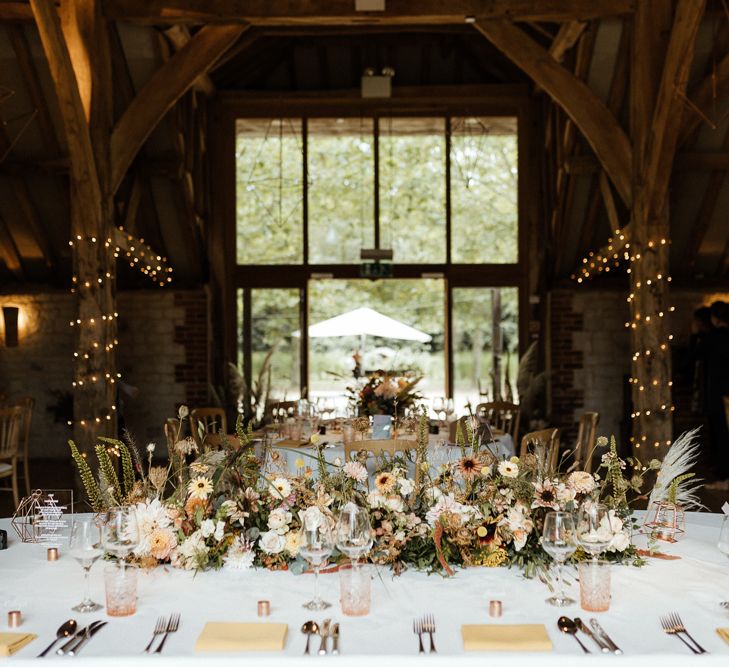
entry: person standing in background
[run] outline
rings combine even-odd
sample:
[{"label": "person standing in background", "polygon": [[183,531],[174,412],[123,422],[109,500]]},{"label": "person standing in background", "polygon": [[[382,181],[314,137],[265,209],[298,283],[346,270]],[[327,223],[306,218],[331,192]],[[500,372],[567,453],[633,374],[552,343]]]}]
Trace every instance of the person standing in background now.
[{"label": "person standing in background", "polygon": [[706,335],[706,385],[706,409],[712,446],[712,457],[717,481],[707,485],[707,489],[722,490],[729,490],[729,428],[726,415],[725,398],[729,398],[729,304],[717,300],[711,305],[710,310],[713,329]]}]

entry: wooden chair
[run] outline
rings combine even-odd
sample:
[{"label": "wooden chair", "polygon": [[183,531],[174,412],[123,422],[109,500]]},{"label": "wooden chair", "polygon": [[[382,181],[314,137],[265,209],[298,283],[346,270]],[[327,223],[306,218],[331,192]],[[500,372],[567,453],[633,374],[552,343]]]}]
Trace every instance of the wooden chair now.
[{"label": "wooden chair", "polygon": [[528,433],[522,438],[520,450],[520,457],[522,457],[538,448],[544,450],[545,463],[547,471],[555,471],[558,462],[560,437],[559,436],[559,429],[553,428],[535,431]]},{"label": "wooden chair", "polygon": [[577,465],[577,469],[587,472],[592,472],[592,456],[597,438],[597,428],[599,421],[599,412],[584,412],[581,416],[579,422],[577,439],[574,454],[574,461]]},{"label": "wooden chair", "polygon": [[11,488],[3,490],[12,492],[16,508],[20,501],[18,485],[18,463],[20,439],[22,431],[24,416],[24,409],[18,406],[0,409],[0,479],[11,478]]},{"label": "wooden chair", "polygon": [[22,456],[22,463],[23,477],[25,484],[26,495],[30,497],[31,489],[29,474],[29,452],[30,434],[35,398],[29,397],[23,397],[14,402],[14,405],[22,408],[24,412],[24,416],[20,435],[19,456]]},{"label": "wooden chair", "polygon": [[240,448],[240,443],[236,435],[220,433],[210,433],[204,436],[203,447],[206,451],[213,450],[236,450]]},{"label": "wooden chair", "polygon": [[225,411],[220,408],[198,408],[190,411],[189,419],[192,436],[200,447],[203,443],[200,434],[200,425],[202,425],[202,430],[205,434],[220,433],[227,433],[227,421]]},{"label": "wooden chair", "polygon": [[489,424],[492,430],[499,431],[510,435],[515,443],[518,436],[520,419],[520,407],[516,404],[500,401],[496,402],[482,403],[476,406],[475,415],[480,419],[485,419]]},{"label": "wooden chair", "polygon": [[[348,442],[344,444],[345,461],[351,460],[353,454],[363,450],[376,455],[387,453],[393,455],[398,452],[408,452],[417,449],[417,440],[393,439],[384,439],[382,440],[365,440]],[[416,485],[420,480],[420,470],[417,460],[415,463],[415,477]]]}]

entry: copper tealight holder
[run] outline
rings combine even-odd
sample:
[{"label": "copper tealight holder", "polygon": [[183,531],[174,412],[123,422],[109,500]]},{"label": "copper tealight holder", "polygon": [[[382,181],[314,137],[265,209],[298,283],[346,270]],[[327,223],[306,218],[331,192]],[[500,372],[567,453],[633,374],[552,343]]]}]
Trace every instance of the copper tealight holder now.
[{"label": "copper tealight holder", "polygon": [[679,505],[666,501],[661,501],[651,505],[646,514],[646,520],[643,527],[648,530],[651,536],[657,539],[673,543],[677,541],[685,531],[685,514],[683,508]]},{"label": "copper tealight holder", "polygon": [[501,617],[502,613],[502,600],[490,600],[489,605],[489,616],[496,618]]},{"label": "copper tealight holder", "polygon": [[57,547],[49,547],[47,550],[47,560],[50,561],[57,561],[59,557],[59,551]]},{"label": "copper tealight holder", "polygon": [[257,604],[257,612],[259,617],[270,616],[270,601],[266,600],[260,600]]},{"label": "copper tealight holder", "polygon": [[19,627],[22,623],[22,616],[21,611],[17,610],[12,610],[8,612],[8,627],[15,628]]}]

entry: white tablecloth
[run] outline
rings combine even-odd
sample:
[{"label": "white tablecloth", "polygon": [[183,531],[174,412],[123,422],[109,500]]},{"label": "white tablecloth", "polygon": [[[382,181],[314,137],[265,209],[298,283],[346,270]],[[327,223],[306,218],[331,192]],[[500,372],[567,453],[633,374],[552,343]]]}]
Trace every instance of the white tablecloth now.
[{"label": "white tablecloth", "polygon": [[[584,657],[573,638],[559,634],[555,622],[562,612],[585,619],[595,616],[627,654],[622,657],[593,655],[596,660],[616,660],[623,665],[680,665],[696,660],[696,664],[727,664],[729,648],[716,634],[716,627],[729,627],[729,613],[718,608],[719,601],[729,599],[729,560],[716,549],[720,516],[691,514],[688,518],[688,534],[678,545],[667,545],[665,551],[682,556],[678,561],[651,560],[645,568],[613,567],[613,599],[609,612],[592,615],[573,605],[563,612],[544,603],[549,591],[537,580],[525,580],[518,572],[501,568],[464,570],[449,579],[410,571],[396,579],[385,569],[373,583],[373,608],[366,618],[343,617],[338,606],[338,574],[322,575],[322,595],[335,605],[327,612],[311,613],[300,606],[312,594],[313,576],[255,570],[237,574],[223,571],[194,574],[161,567],[140,575],[138,613],[124,619],[110,619],[102,612],[84,615],[69,610],[81,598],[82,568],[65,554],[55,563],[47,562],[44,546],[20,544],[6,520],[0,520],[0,526],[9,531],[10,549],[0,552],[1,630],[5,630],[5,612],[12,607],[21,609],[25,619],[21,629],[40,636],[11,659],[9,664],[29,664],[53,637],[59,624],[72,616],[84,623],[99,618],[110,621],[91,641],[78,659],[90,664],[137,665],[161,658],[141,656],[158,615],[182,612],[181,630],[168,639],[162,661],[178,665],[198,664],[202,659],[215,666],[249,664],[311,664],[317,657],[303,658],[304,639],[298,630],[306,619],[330,616],[341,622],[341,657],[326,659],[353,666],[422,664],[412,630],[412,617],[433,611],[437,623],[436,642],[439,654],[425,658],[437,664],[485,664],[486,660],[513,665],[584,665]],[[206,621],[257,621],[256,600],[271,600],[271,621],[288,623],[289,633],[284,654],[253,655],[193,654],[194,643]],[[463,623],[544,623],[555,647],[553,654],[464,654],[459,630]],[[696,657],[676,638],[663,634],[657,617],[669,611],[678,611],[695,638],[711,653]],[[92,571],[92,597],[103,604],[103,563],[95,564]],[[503,618],[494,621],[487,616],[488,599],[503,599]]]},{"label": "white tablecloth", "polygon": [[[432,433],[429,437],[429,460],[433,468],[458,460],[461,456],[461,447],[446,444],[447,434],[436,435]],[[274,448],[285,462],[285,466],[291,474],[297,474],[297,460],[303,461],[306,466],[315,467],[315,462],[312,458],[316,453],[316,448],[312,446],[292,448],[277,447],[274,443]],[[344,461],[344,447],[341,434],[336,432],[320,436],[320,444],[328,443],[323,447],[324,457],[327,462],[332,463],[336,460]],[[489,450],[500,458],[508,458],[515,455],[513,440],[508,433],[497,437],[494,442],[488,445]]]}]

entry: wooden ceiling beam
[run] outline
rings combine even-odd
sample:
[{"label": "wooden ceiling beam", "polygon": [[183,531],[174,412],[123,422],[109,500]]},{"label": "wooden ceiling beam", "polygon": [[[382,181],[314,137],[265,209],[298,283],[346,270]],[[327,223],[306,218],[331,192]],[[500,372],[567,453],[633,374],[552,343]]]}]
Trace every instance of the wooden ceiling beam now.
[{"label": "wooden ceiling beam", "polygon": [[574,122],[590,145],[614,184],[622,200],[628,204],[631,200],[631,173],[632,151],[628,138],[612,113],[589,87],[554,60],[549,53],[526,35],[521,29],[507,21],[482,21],[475,24],[476,28],[502,52],[520,67],[560,105]]},{"label": "wooden ceiling beam", "polygon": [[673,161],[678,144],[682,118],[681,114],[677,112],[682,103],[680,97],[685,94],[699,28],[706,0],[679,0],[674,19],[668,44],[649,135],[649,141],[646,148],[644,184],[649,188],[646,201],[650,215],[658,214],[665,204]]},{"label": "wooden ceiling beam", "polygon": [[[176,25],[164,31],[164,35],[172,45],[175,51],[179,51],[191,40],[191,36],[188,27],[183,25]],[[208,74],[203,74],[196,79],[193,84],[193,89],[208,96],[214,95],[216,90],[215,86]]]},{"label": "wooden ceiling beam", "polygon": [[[686,267],[689,272],[695,268],[701,247],[708,231],[719,197],[723,185],[727,174],[725,170],[713,170],[709,177],[706,189],[691,227],[691,234],[689,240]],[[729,129],[725,134],[722,146],[726,156],[729,149]]]},{"label": "wooden ceiling beam", "polygon": [[[685,144],[706,120],[701,114],[705,114],[713,122],[714,100],[714,92],[716,91],[718,99],[729,91],[729,54],[726,54],[717,64],[715,76],[713,72],[704,78],[699,84],[695,85],[687,96],[691,103],[689,104],[683,101],[684,107],[679,137],[679,145]],[[701,110],[699,114],[695,109]]]},{"label": "wooden ceiling beam", "polygon": [[570,22],[562,24],[549,49],[549,54],[558,62],[562,62],[565,55],[575,44],[580,37],[587,26],[587,22],[581,21],[570,21]]},{"label": "wooden ceiling beam", "polygon": [[[70,55],[62,31],[61,22],[54,4],[48,0],[29,0],[34,15],[49,66],[60,108],[71,162],[71,168],[76,186],[74,194],[77,199],[78,211],[84,211],[83,222],[79,221],[82,227],[89,227],[89,220],[101,220],[101,193],[96,165],[96,159],[77,81]],[[84,228],[73,232],[91,236],[96,230]]]},{"label": "wooden ceiling beam", "polygon": [[26,277],[21,256],[11,232],[4,218],[0,214],[0,251],[4,257],[4,260],[7,267],[19,281],[24,281]]},{"label": "wooden ceiling beam", "polygon": [[305,2],[291,2],[287,0],[106,0],[104,4],[106,16],[111,19],[154,24],[186,23],[190,24],[243,22],[255,25],[311,25],[411,24],[462,24],[468,15],[483,20],[507,18],[520,21],[546,21],[555,22],[591,19],[634,12],[635,0],[453,0],[446,2],[439,0],[409,0],[389,1],[384,12],[357,12],[351,0],[309,0]]},{"label": "wooden ceiling beam", "polygon": [[33,105],[37,111],[37,118],[42,139],[48,151],[53,155],[60,155],[61,149],[50,112],[45,97],[38,73],[32,58],[29,45],[22,25],[8,25],[6,27],[19,69]]},{"label": "wooden ceiling beam", "polygon": [[217,60],[236,40],[248,26],[238,25],[205,26],[179,51],[156,72],[130,104],[113,129],[111,140],[111,156],[112,166],[111,189],[115,192],[138,151],[159,122],[178,100],[193,84],[196,79],[207,72]]}]

